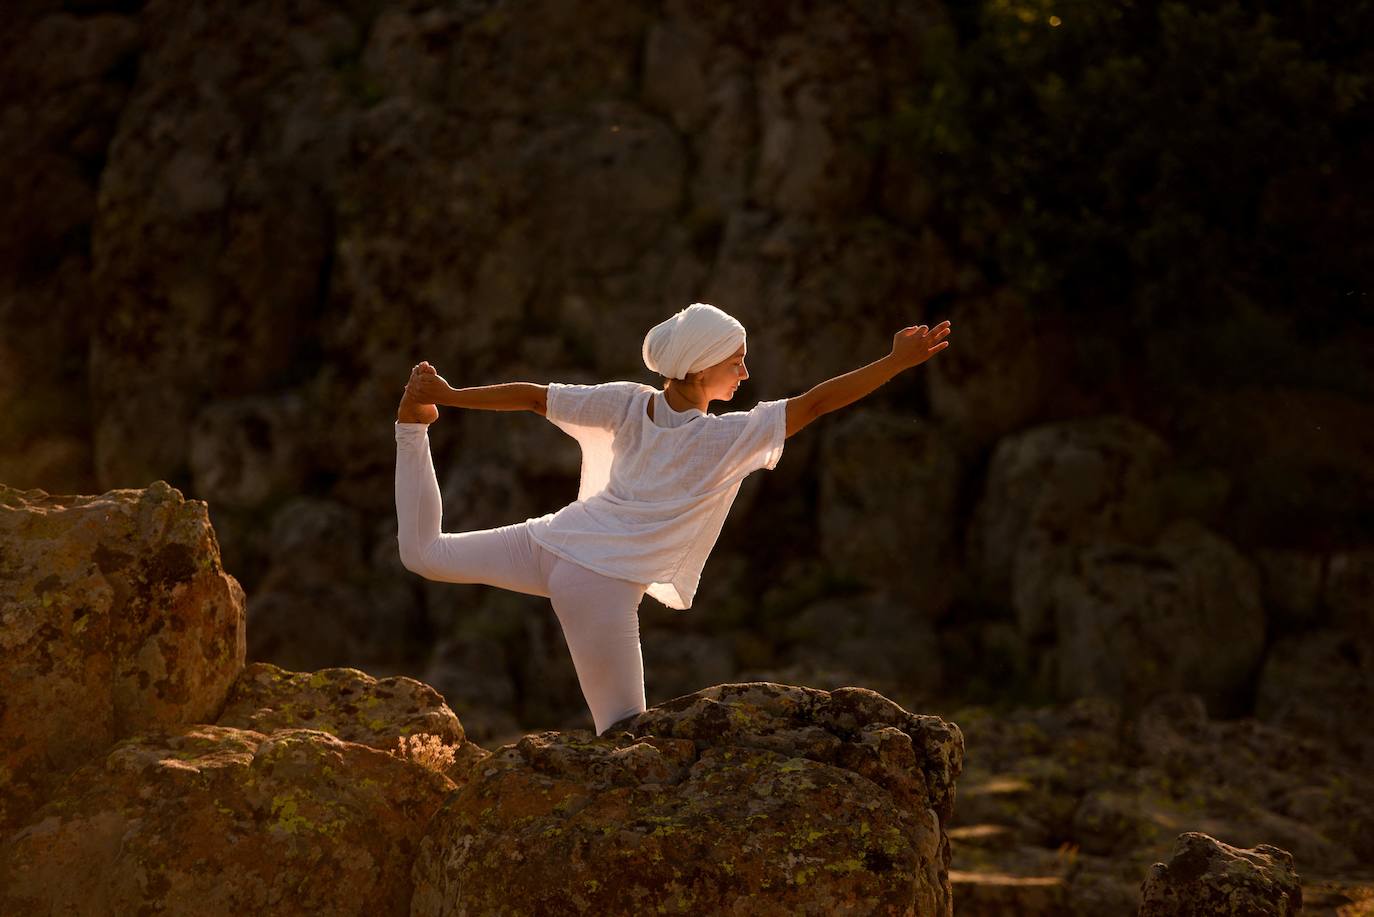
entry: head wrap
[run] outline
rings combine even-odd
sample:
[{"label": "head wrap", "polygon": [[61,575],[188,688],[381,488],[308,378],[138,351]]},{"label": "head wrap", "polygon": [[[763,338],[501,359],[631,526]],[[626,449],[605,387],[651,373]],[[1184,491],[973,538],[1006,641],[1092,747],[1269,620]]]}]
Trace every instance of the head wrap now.
[{"label": "head wrap", "polygon": [[652,328],[645,336],[642,349],[643,361],[650,370],[670,379],[685,379],[687,373],[699,371],[728,359],[746,341],[746,333],[743,325],[727,313],[708,303],[694,303]]}]

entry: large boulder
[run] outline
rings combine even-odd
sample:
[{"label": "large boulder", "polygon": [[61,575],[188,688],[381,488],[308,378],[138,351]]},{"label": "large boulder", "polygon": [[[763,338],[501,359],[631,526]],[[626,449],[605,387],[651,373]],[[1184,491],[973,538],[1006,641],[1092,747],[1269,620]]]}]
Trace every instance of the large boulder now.
[{"label": "large boulder", "polygon": [[1060,574],[1072,571],[1082,547],[1103,542],[1147,544],[1163,526],[1158,487],[1170,456],[1169,446],[1154,431],[1125,416],[1111,415],[1042,425],[1002,439],[993,452],[984,487],[966,538],[975,589],[989,602],[1014,604],[1019,628],[1029,641],[1054,635],[1055,584]]},{"label": "large boulder", "polygon": [[833,691],[758,682],[720,685],[666,702],[611,726],[601,738],[582,732],[532,734],[495,752],[438,811],[416,861],[413,915],[492,913],[502,910],[537,913],[633,913],[653,907],[656,913],[950,915],[949,846],[944,827],[953,813],[955,780],[962,769],[964,746],[958,727],[935,716],[913,715],[875,692],[849,686]]},{"label": "large boulder", "polygon": [[443,775],[415,761],[312,729],[285,729],[271,733],[213,725],[194,725],[141,734],[119,743],[103,759],[76,770],[28,825],[0,842],[0,913],[344,914],[407,914],[412,861],[428,820],[454,785]]},{"label": "large boulder", "polygon": [[188,501],[166,482],[158,481],[143,489],[115,490],[96,496],[55,496],[40,490],[19,491],[0,484],[0,737],[0,830],[19,824],[67,772],[109,748],[115,741],[150,728],[214,721],[245,661],[245,596],[238,582],[221,567],[218,545],[203,501]]},{"label": "large boulder", "polygon": [[333,668],[310,672],[292,672],[268,663],[254,662],[247,667],[236,682],[216,725],[270,734],[286,729],[307,729],[326,732],[340,739],[388,751],[397,749],[398,743],[410,736],[432,736],[454,751],[454,763],[445,771],[450,778],[460,783],[468,766],[490,754],[468,740],[462,723],[435,689],[410,677],[396,676],[378,679],[354,668]]},{"label": "large boulder", "polygon": [[1074,566],[1055,579],[1053,594],[1056,621],[1055,680],[1061,698],[1100,694],[1138,705],[1157,694],[1173,690],[1198,692],[1215,714],[1238,715],[1248,709],[1254,677],[1264,656],[1267,625],[1255,566],[1224,539],[1192,520],[1178,520],[1166,527],[1152,547],[1107,543],[1083,547]]},{"label": "large boulder", "polygon": [[1125,416],[1111,415],[1044,425],[1002,440],[996,448],[967,539],[973,589],[984,602],[1013,605],[1025,663],[1036,665],[1035,685],[1065,700],[1096,694],[1138,705],[1160,691],[1183,690],[1201,694],[1215,714],[1238,715],[1247,712],[1268,634],[1259,568],[1231,543],[1192,518],[1191,511],[1205,506],[1224,481],[1202,477],[1192,480],[1172,462],[1170,447],[1152,430]]},{"label": "large boulder", "polygon": [[1302,912],[1301,884],[1289,853],[1272,845],[1261,844],[1251,849],[1237,849],[1198,831],[1179,834],[1169,863],[1156,863],[1143,883],[1139,917],[1287,917]]}]

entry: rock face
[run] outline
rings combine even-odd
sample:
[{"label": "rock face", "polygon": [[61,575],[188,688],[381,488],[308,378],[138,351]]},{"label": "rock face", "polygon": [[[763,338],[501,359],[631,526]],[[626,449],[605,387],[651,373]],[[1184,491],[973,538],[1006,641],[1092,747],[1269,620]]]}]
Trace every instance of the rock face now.
[{"label": "rock face", "polygon": [[1258,567],[1224,538],[1192,518],[1167,518],[1170,447],[1150,429],[1125,416],[1107,416],[1044,425],[1001,440],[993,453],[985,488],[968,534],[967,551],[980,588],[993,602],[1008,594],[1014,608],[1023,657],[1037,664],[1037,685],[1065,701],[1098,694],[1138,707],[1160,692],[1189,691],[1201,695],[1214,715],[1240,715],[1247,711],[1255,675],[1264,659],[1267,625]]},{"label": "rock face", "polygon": [[0,488],[1,727],[5,766],[0,783],[0,914],[62,913],[285,914],[631,913],[828,914],[838,911],[920,916],[952,914],[947,833],[965,746],[959,727],[933,716],[914,715],[873,691],[849,686],[830,691],[760,682],[722,685],[680,697],[623,721],[601,739],[583,730],[529,735],[492,753],[468,741],[462,724],[435,689],[405,676],[376,679],[352,667],[295,673],[265,662],[244,666],[244,594],[223,568],[204,505],[159,482],[143,490],[113,491],[98,497],[59,497]]},{"label": "rock face", "polygon": [[1196,831],[1179,835],[1169,864],[1156,863],[1142,885],[1142,901],[1138,917],[1189,917],[1207,915],[1234,915],[1238,917],[1284,917],[1301,913],[1302,907],[1301,887],[1290,853],[1271,845],[1262,844],[1252,849],[1237,849]]},{"label": "rock face", "polygon": [[532,734],[498,751],[472,771],[471,781],[444,803],[420,849],[412,915],[448,915],[490,913],[638,913],[761,915],[824,914],[951,915],[947,824],[965,751],[959,727],[933,716],[915,716],[872,691],[853,687],[827,691],[767,683],[724,684],[667,702],[612,727],[602,739],[555,733]]},{"label": "rock face", "polygon": [[1303,874],[1304,894],[1327,881],[1329,897],[1343,905],[1369,897],[1371,890],[1362,865],[1374,861],[1374,782],[1369,773],[1327,744],[1251,719],[1223,720],[1209,718],[1200,695],[1164,694],[1133,715],[1103,698],[1037,708],[994,711],[979,707],[958,708],[947,715],[960,724],[970,754],[959,784],[959,803],[949,829],[952,847],[951,879],[961,917],[1051,914],[1061,917],[1098,917],[1134,913],[1141,900],[1140,882],[1155,862],[1165,861],[1181,830],[1200,831],[1244,848],[1271,845],[1288,851]]},{"label": "rock face", "polygon": [[454,785],[447,778],[411,761],[315,730],[288,729],[271,733],[209,725],[197,725],[125,739],[99,761],[78,769],[30,824],[0,843],[0,914],[68,913],[279,914],[331,913],[406,914],[412,859],[428,819]]},{"label": "rock face", "polygon": [[179,492],[160,480],[142,490],[114,490],[98,496],[52,496],[40,490],[20,491],[0,484],[0,737],[0,831],[16,826],[62,775],[109,748],[115,741],[146,729],[214,720],[245,660],[244,594],[237,581],[221,568],[218,545],[203,501],[185,501]]},{"label": "rock face", "polygon": [[425,683],[404,676],[376,679],[357,669],[337,668],[308,673],[287,671],[268,663],[251,663],[236,682],[217,725],[270,734],[280,730],[303,729],[323,731],[345,741],[391,751],[402,736],[429,735],[455,750],[455,762],[447,774],[458,782],[472,762],[483,758],[489,753],[467,740],[462,724],[438,692]]}]

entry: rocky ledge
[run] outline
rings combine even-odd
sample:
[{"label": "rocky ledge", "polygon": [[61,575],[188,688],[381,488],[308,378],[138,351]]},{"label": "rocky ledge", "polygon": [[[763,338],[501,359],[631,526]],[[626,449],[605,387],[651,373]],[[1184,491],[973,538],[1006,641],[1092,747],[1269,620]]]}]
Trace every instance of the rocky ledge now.
[{"label": "rocky ledge", "polygon": [[[408,676],[377,678],[352,667],[296,673],[265,662],[245,663],[245,596],[223,567],[205,506],[160,483],[83,497],[0,489],[0,913],[348,913],[428,915],[511,914],[938,915],[971,914],[1127,914],[1296,914],[1305,904],[1294,855],[1269,843],[1235,848],[1194,830],[1179,834],[1171,860],[1143,869],[1131,852],[1167,828],[1220,827],[1234,839],[1262,830],[1313,863],[1347,864],[1370,850],[1364,805],[1326,811],[1315,778],[1349,782],[1315,747],[1249,724],[1210,723],[1191,694],[1160,698],[1128,730],[1088,700],[1059,713],[962,714],[981,759],[964,775],[965,732],[938,716],[914,714],[873,690],[848,686],[827,690],[763,680],[717,685],[658,704],[597,736],[588,729],[532,733],[492,751],[469,740],[458,717],[434,688]],[[987,875],[992,846],[1037,850],[1070,828],[1084,843],[1081,859],[1117,863],[1117,879]],[[1150,789],[1164,777],[1204,781],[1190,797],[1216,799],[1194,812]],[[1285,802],[1286,818],[1260,812],[1220,775]],[[1307,783],[1291,793],[1286,773],[1309,771]],[[968,786],[956,820],[955,787],[962,774]],[[1029,797],[1006,811],[1012,785]],[[1019,784],[1013,766],[1033,768]],[[967,871],[952,870],[952,848]]]},{"label": "rocky ledge", "polygon": [[719,685],[660,704],[598,737],[588,730],[535,733],[491,752],[467,740],[460,721],[433,688],[403,675],[379,680],[351,667],[301,673],[244,660],[244,592],[222,566],[205,505],[159,483],[95,496],[64,497],[0,487],[0,643],[6,650],[0,666],[0,913],[99,912],[481,914],[632,913],[951,915],[949,822],[965,753],[960,729],[938,717],[913,714],[873,691],[853,686],[830,691],[764,682]]}]

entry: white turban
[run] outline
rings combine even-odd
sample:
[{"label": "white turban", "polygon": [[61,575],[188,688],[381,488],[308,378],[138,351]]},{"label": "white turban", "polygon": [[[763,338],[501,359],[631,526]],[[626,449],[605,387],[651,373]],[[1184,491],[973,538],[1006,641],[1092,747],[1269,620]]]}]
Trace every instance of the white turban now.
[{"label": "white turban", "polygon": [[746,341],[746,333],[743,325],[729,314],[710,304],[695,303],[653,327],[645,337],[642,349],[643,361],[650,370],[670,379],[684,380],[687,373],[699,371],[728,359]]}]

